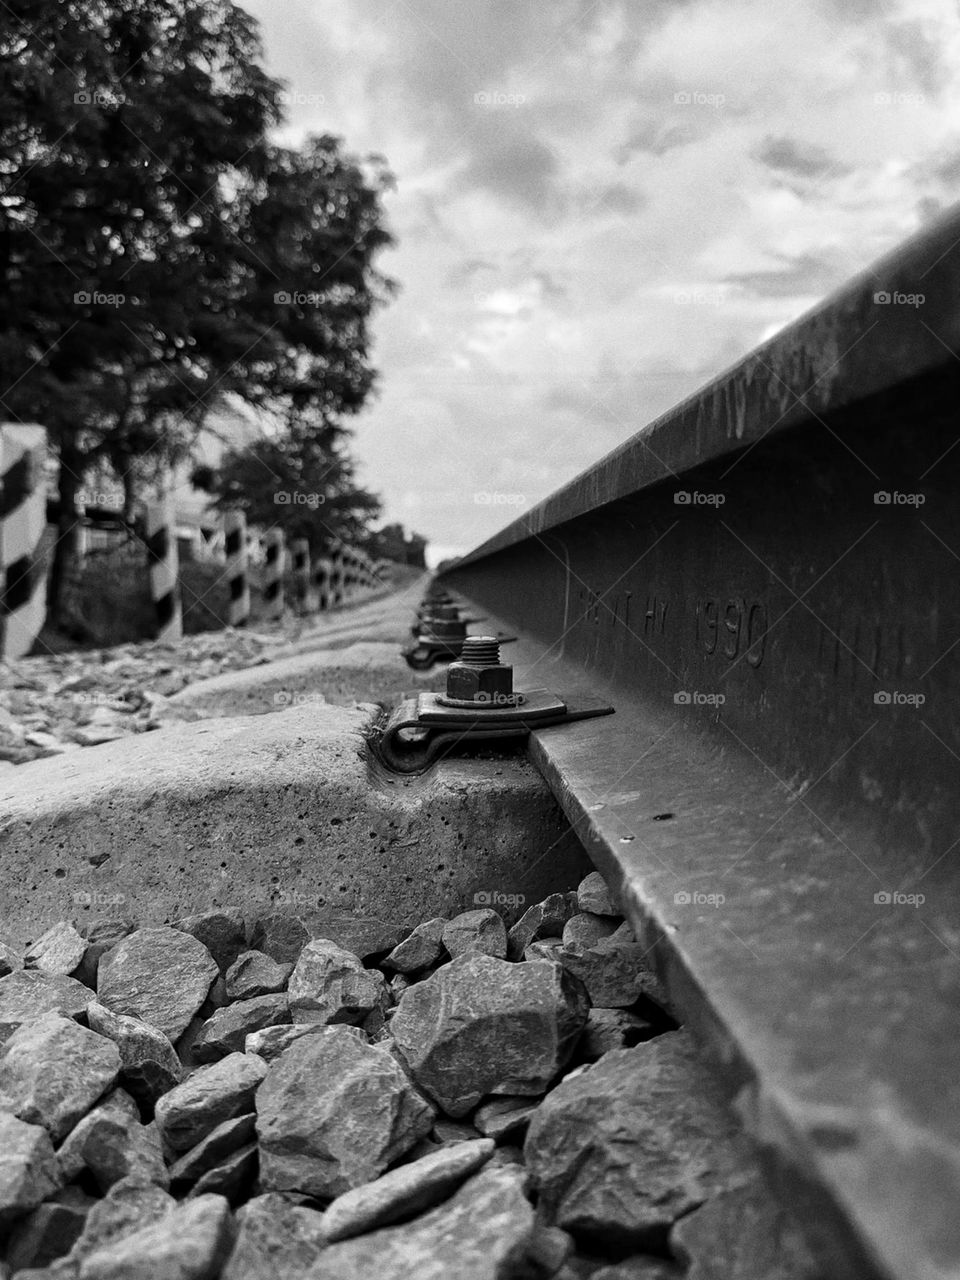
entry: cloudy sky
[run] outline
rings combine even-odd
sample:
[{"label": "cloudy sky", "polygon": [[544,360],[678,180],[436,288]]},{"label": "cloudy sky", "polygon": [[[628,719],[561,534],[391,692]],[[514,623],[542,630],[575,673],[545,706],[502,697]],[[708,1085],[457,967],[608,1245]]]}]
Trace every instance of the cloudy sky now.
[{"label": "cloudy sky", "polygon": [[382,152],[398,180],[386,206],[398,247],[380,259],[403,291],[374,323],[381,393],[357,421],[356,449],[365,483],[383,495],[386,515],[429,537],[435,558],[471,548],[650,421],[960,197],[960,20],[954,0],[492,0],[240,0],[261,22],[269,69],[287,81],[289,121],[283,139],[294,143],[308,131],[338,133],[353,153]]}]

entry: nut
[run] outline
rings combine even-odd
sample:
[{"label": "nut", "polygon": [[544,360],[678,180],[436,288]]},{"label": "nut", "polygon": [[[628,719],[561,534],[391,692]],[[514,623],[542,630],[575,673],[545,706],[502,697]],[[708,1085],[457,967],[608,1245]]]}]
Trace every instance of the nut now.
[{"label": "nut", "polygon": [[513,689],[513,667],[499,662],[499,645],[494,637],[468,637],[464,643],[461,658],[448,666],[446,696],[451,699],[495,706],[512,705],[514,700]]}]

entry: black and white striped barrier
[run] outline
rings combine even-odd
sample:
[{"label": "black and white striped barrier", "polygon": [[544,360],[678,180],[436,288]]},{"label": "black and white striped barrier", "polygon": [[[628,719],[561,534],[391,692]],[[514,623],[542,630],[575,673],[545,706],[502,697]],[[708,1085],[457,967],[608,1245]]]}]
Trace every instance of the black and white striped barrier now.
[{"label": "black and white striped barrier", "polygon": [[304,538],[299,538],[292,541],[291,545],[292,561],[292,571],[294,582],[294,595],[297,612],[302,615],[309,611],[311,570],[310,565],[310,552],[309,541]]},{"label": "black and white striped barrier", "polygon": [[283,583],[284,563],[284,534],[281,528],[270,528],[265,535],[266,544],[263,592],[267,618],[274,620],[282,619],[284,612],[284,587]]},{"label": "black and white striped barrier", "polygon": [[182,610],[179,577],[179,560],[172,498],[167,494],[155,502],[146,504],[145,529],[151,596],[155,610],[158,640],[168,643],[178,643],[182,638]]},{"label": "black and white striped barrier", "polygon": [[330,551],[330,573],[329,608],[335,608],[341,606],[344,600],[344,578],[343,545],[339,543],[334,543]]},{"label": "black and white striped barrier", "polygon": [[45,620],[45,575],[40,551],[46,522],[46,498],[43,480],[47,433],[42,426],[5,423],[0,429],[0,555],[2,559],[2,594],[0,598],[0,656],[7,661],[19,658],[30,650]]},{"label": "black and white striped barrier", "polygon": [[224,521],[226,564],[226,576],[229,590],[228,625],[232,627],[242,627],[248,622],[250,613],[250,596],[248,570],[246,515],[242,509],[230,509],[225,512]]},{"label": "black and white striped barrier", "polygon": [[331,562],[327,557],[321,556],[314,559],[312,575],[316,596],[317,608],[321,611],[326,611],[330,606]]}]

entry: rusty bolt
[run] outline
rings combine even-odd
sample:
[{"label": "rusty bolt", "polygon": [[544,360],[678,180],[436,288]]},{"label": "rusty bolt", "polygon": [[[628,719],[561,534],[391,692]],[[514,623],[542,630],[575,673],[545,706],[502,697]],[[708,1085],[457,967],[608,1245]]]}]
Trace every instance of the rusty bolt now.
[{"label": "rusty bolt", "polygon": [[460,659],[449,665],[447,674],[446,697],[491,706],[513,705],[515,698],[513,691],[513,667],[500,662],[500,644],[493,636],[467,637],[464,641]]}]

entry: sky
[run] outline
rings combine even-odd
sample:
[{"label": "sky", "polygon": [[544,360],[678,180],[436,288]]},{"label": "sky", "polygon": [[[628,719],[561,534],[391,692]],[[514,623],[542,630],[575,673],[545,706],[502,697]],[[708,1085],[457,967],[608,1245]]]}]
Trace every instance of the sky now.
[{"label": "sky", "polygon": [[240,0],[261,24],[267,68],[286,82],[288,122],[279,136],[294,145],[308,133],[337,133],[350,154],[383,154],[397,181],[384,203],[395,245],[377,264],[401,285],[399,296],[375,316],[373,360],[380,373],[379,393],[353,422],[362,483],[382,495],[385,521],[399,521],[429,538],[431,563],[472,548],[604,455],[960,198],[960,12],[954,0],[538,0]]}]

